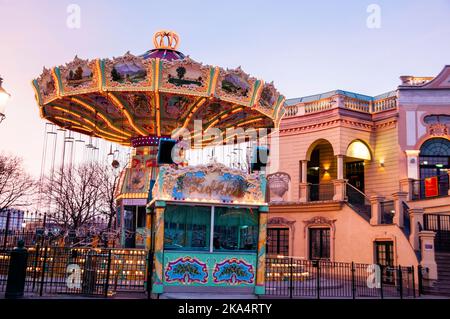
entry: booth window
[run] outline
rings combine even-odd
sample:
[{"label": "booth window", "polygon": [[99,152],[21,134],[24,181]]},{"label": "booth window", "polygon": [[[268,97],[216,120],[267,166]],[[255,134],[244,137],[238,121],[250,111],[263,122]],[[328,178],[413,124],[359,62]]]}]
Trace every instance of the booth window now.
[{"label": "booth window", "polygon": [[209,250],[209,240],[211,224],[211,211],[210,207],[194,206],[169,205],[166,208],[164,215],[165,224],[164,239],[164,249],[169,250]]},{"label": "booth window", "polygon": [[257,247],[258,231],[258,214],[256,210],[245,208],[219,207],[215,207],[214,222],[214,230],[213,247],[215,251],[231,250],[252,251],[256,251]]},{"label": "booth window", "polygon": [[137,209],[137,228],[142,228],[146,226],[146,207],[144,206],[138,206]]}]

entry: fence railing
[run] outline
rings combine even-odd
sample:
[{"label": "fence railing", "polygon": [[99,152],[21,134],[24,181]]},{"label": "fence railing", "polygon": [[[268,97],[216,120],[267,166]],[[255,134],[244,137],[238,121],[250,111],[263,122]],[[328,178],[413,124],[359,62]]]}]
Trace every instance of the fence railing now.
[{"label": "fence railing", "polygon": [[293,298],[299,297],[316,298],[415,298],[418,294],[414,276],[414,267],[404,267],[400,266],[386,267],[378,265],[338,262],[305,260],[293,258],[266,258],[266,295],[270,297]]},{"label": "fence railing", "polygon": [[403,210],[403,230],[406,236],[409,237],[411,231],[410,210],[409,206],[404,202],[402,202]]},{"label": "fence railing", "polygon": [[288,118],[307,114],[320,112],[339,107],[365,113],[371,114],[396,109],[397,107],[397,100],[396,96],[393,96],[383,99],[376,100],[372,102],[356,99],[358,98],[345,97],[342,106],[340,106],[335,102],[335,98],[331,97],[315,101],[307,102],[291,105],[285,107],[286,111],[284,117]]},{"label": "fence railing", "polygon": [[314,184],[310,184],[310,201],[324,201],[333,200],[334,194],[334,186],[332,182],[324,182],[326,183]]},{"label": "fence railing", "polygon": [[380,203],[381,209],[381,224],[392,224],[393,222],[393,218],[395,213],[395,209],[394,202],[393,200],[388,200]]},{"label": "fence railing", "polygon": [[412,200],[419,200],[432,198],[437,197],[448,196],[449,186],[449,178],[448,174],[444,175],[435,176],[437,179],[437,187],[436,192],[432,191],[427,191],[425,184],[427,179],[414,180],[412,187]]},{"label": "fence railing", "polygon": [[[145,292],[144,283],[147,277],[146,270],[146,261],[147,255],[145,250],[132,249],[55,248],[38,246],[28,249],[28,255],[25,285],[25,294],[42,296],[60,294],[77,294],[91,296],[102,296],[107,297],[119,292]],[[11,250],[0,251],[0,291],[5,291]]]},{"label": "fence railing", "polygon": [[436,251],[450,251],[450,215],[438,214],[424,214],[423,218],[424,224],[424,230],[430,230],[436,232],[435,241],[435,247]]},{"label": "fence railing", "polygon": [[346,97],[344,101],[344,106],[346,109],[350,109],[352,110],[361,112],[366,113],[370,113],[370,102],[352,98]]},{"label": "fence railing", "polygon": [[118,233],[113,229],[108,229],[104,221],[94,219],[93,221],[83,227],[78,228],[77,231],[73,230],[66,230],[45,213],[38,213],[6,210],[0,213],[0,249],[10,249],[17,246],[19,240],[23,240],[25,247],[32,247],[37,245],[62,246],[66,246],[70,247],[79,246],[95,246],[114,247],[114,242],[118,237]]}]

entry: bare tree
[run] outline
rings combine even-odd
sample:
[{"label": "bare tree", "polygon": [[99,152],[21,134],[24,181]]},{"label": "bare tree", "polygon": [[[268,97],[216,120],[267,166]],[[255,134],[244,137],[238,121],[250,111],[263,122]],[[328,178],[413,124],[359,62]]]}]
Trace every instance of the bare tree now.
[{"label": "bare tree", "polygon": [[23,165],[23,160],[19,157],[0,153],[0,212],[11,207],[29,206],[27,200],[36,193],[37,187],[37,183],[29,174],[25,172]]},{"label": "bare tree", "polygon": [[101,212],[107,219],[107,228],[110,229],[116,226],[115,224],[116,220],[117,209],[116,200],[117,190],[119,179],[118,168],[108,166],[104,166],[101,170],[100,179],[101,184],[100,185],[101,200],[102,204]]},{"label": "bare tree", "polygon": [[117,211],[116,200],[116,192],[119,180],[118,168],[111,167],[97,163],[88,163],[76,166],[61,168],[55,172],[53,178],[47,178],[43,190],[43,194],[49,202],[50,212],[50,220],[61,226],[64,230],[76,230],[84,227],[93,225],[98,218],[106,219],[105,228],[110,229],[115,228],[115,220]]},{"label": "bare tree", "polygon": [[47,178],[43,190],[44,194],[50,202],[51,220],[67,230],[76,230],[90,225],[94,223],[95,219],[102,215],[101,209],[103,205],[101,188],[102,184],[102,178],[101,167],[95,163],[83,164],[69,168],[61,168],[57,170],[52,178]]}]

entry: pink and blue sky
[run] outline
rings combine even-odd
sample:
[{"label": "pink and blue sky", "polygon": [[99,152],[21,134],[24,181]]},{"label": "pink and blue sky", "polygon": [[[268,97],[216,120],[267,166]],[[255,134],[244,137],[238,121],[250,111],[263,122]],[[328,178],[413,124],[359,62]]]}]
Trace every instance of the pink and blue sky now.
[{"label": "pink and blue sky", "polygon": [[[180,51],[203,63],[232,68],[240,66],[247,72],[266,81],[274,81],[277,87],[288,99],[338,89],[342,89],[369,95],[374,95],[396,89],[400,75],[435,76],[450,60],[450,0],[414,1],[410,0],[390,1],[363,0],[327,1],[264,1],[250,0],[207,1],[193,0],[188,1],[86,0],[0,0],[0,74],[4,79],[4,87],[13,95],[7,106],[7,119],[0,124],[0,150],[16,154],[24,158],[27,170],[37,176],[40,170],[45,121],[40,119],[30,82],[41,73],[43,66],[50,67],[66,63],[77,55],[82,58],[112,57],[121,55],[128,51],[138,55],[153,47],[152,34],[159,29],[172,29],[179,33],[181,40]],[[81,28],[72,30],[66,26],[68,4],[81,6]],[[381,28],[367,28],[367,8],[372,3],[381,7]]]}]

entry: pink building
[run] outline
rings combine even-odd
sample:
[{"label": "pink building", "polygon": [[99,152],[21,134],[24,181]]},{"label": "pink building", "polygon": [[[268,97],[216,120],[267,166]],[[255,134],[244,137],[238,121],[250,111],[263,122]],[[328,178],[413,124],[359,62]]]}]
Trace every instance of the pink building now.
[{"label": "pink building", "polygon": [[402,83],[393,91],[373,97],[340,90],[285,101],[287,109],[280,126],[278,160],[272,158],[269,167],[270,210],[268,236],[268,254],[292,256],[307,259],[324,259],[347,262],[376,263],[388,266],[405,265],[422,265],[424,278],[430,292],[450,294],[450,235],[450,198],[449,184],[450,162],[450,66],[446,66],[436,77],[401,76]]}]

